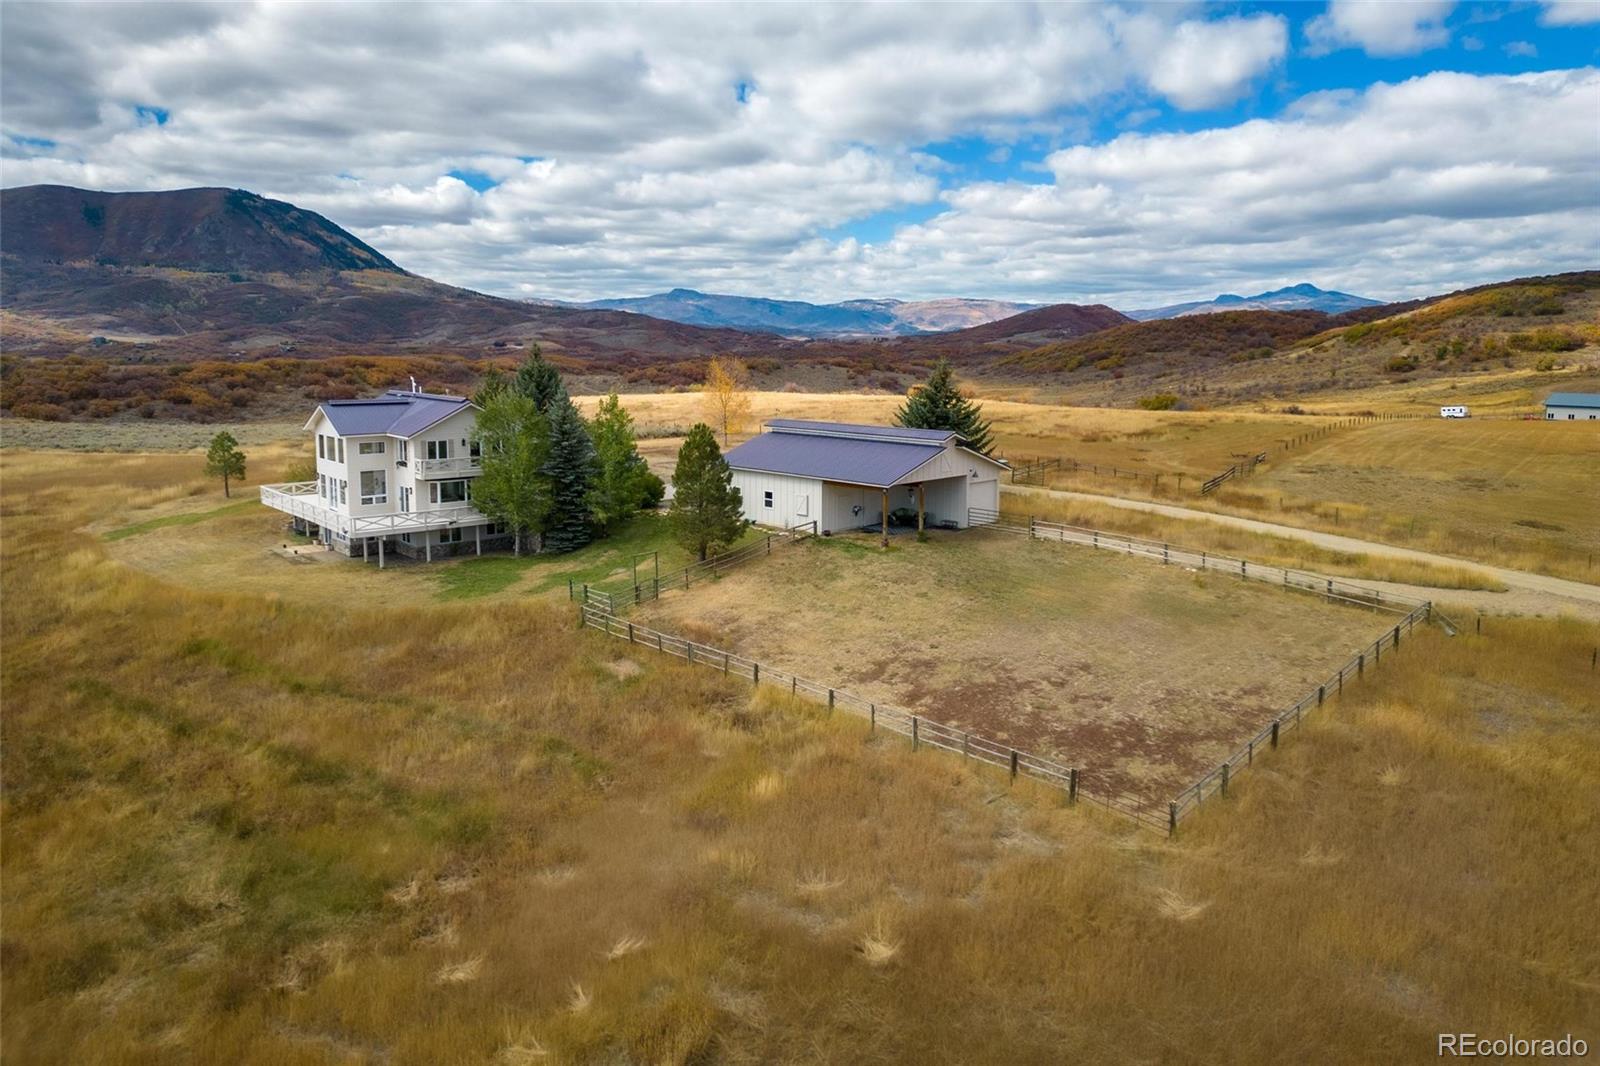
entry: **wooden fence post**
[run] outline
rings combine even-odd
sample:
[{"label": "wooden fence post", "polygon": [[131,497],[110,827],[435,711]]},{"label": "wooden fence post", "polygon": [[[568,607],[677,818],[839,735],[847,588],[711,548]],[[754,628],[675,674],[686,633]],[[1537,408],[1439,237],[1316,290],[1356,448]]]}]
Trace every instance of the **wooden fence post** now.
[{"label": "wooden fence post", "polygon": [[1010,752],[1010,778],[1013,783],[1018,775],[1019,761],[1019,754],[1014,748]]},{"label": "wooden fence post", "polygon": [[1401,637],[1401,631],[1400,626],[1396,625],[1393,630],[1393,643],[1396,648],[1399,648]]},{"label": "wooden fence post", "polygon": [[634,631],[634,624],[628,621],[627,626],[628,643],[632,644],[635,642]]},{"label": "wooden fence post", "polygon": [[760,682],[760,666],[758,662],[752,664],[752,669],[753,673],[752,678],[753,684],[758,686]]},{"label": "wooden fence post", "polygon": [[912,729],[913,749],[917,750],[919,746],[919,720],[917,716],[912,716]]},{"label": "wooden fence post", "polygon": [[1169,837],[1175,835],[1178,822],[1177,809],[1177,803],[1174,801],[1169,803]]},{"label": "wooden fence post", "polygon": [[1068,795],[1069,803],[1075,804],[1077,800],[1079,777],[1079,772],[1078,768],[1071,768],[1069,771]]},{"label": "wooden fence post", "polygon": [[694,661],[694,646],[692,642],[685,641],[686,658],[688,665],[693,665]]},{"label": "wooden fence post", "polygon": [[835,692],[831,687],[828,691],[828,710],[830,714],[833,712],[835,704]]},{"label": "wooden fence post", "polygon": [[1318,705],[1319,707],[1323,705],[1325,697],[1325,686],[1319,684],[1318,691]]},{"label": "wooden fence post", "polygon": [[1271,745],[1274,749],[1278,747],[1279,741],[1280,723],[1280,719],[1274,719],[1271,724]]},{"label": "wooden fence post", "polygon": [[1254,741],[1253,739],[1248,742],[1247,751],[1247,765],[1253,765],[1253,753]]},{"label": "wooden fence post", "polygon": [[1220,791],[1222,796],[1226,797],[1229,780],[1229,764],[1225,762],[1221,765]]},{"label": "wooden fence post", "polygon": [[1365,657],[1364,652],[1359,654],[1358,655],[1358,678],[1364,676],[1364,667]]},{"label": "wooden fence post", "polygon": [[869,732],[875,732],[876,720],[876,707],[875,703],[869,703]]}]

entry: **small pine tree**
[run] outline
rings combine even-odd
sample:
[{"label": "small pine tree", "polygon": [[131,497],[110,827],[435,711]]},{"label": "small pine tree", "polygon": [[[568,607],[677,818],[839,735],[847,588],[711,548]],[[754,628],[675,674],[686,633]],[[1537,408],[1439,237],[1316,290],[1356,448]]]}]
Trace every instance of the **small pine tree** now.
[{"label": "small pine tree", "polygon": [[545,540],[545,549],[555,552],[573,551],[588,544],[594,539],[595,530],[590,508],[590,494],[597,475],[597,461],[594,446],[581,415],[564,390],[560,389],[548,407],[549,437],[549,453],[543,471],[550,481],[551,513]]},{"label": "small pine tree", "polygon": [[972,449],[986,455],[992,450],[991,424],[982,417],[981,407],[974,401],[962,396],[954,380],[952,368],[946,359],[941,358],[936,364],[928,381],[911,395],[897,413],[896,425],[911,428],[950,430],[960,435]]},{"label": "small pine tree", "polygon": [[672,479],[675,494],[668,514],[677,541],[703,561],[713,552],[733,543],[744,529],[741,493],[732,483],[732,473],[718,446],[713,430],[705,423],[697,423],[690,431],[678,455]]},{"label": "small pine tree", "polygon": [[533,400],[538,411],[546,417],[550,417],[550,409],[559,395],[564,395],[564,388],[558,370],[544,359],[540,347],[535,343],[512,379],[511,387],[517,392]]},{"label": "small pine tree", "polygon": [[224,483],[225,497],[231,497],[230,481],[234,479],[243,479],[246,473],[246,456],[238,447],[238,443],[231,433],[223,431],[215,435],[209,445],[206,459],[205,472],[207,476],[221,477]]},{"label": "small pine tree", "polygon": [[590,492],[589,502],[595,521],[603,531],[610,531],[633,515],[643,506],[651,488],[649,467],[637,450],[632,418],[621,404],[616,392],[612,391],[600,404],[589,428],[598,461],[597,474]]}]

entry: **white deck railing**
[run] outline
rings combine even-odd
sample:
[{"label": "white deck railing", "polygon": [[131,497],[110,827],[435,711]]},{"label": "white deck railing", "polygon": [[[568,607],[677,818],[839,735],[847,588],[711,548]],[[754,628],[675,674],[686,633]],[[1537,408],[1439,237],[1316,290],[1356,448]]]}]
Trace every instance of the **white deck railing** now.
[{"label": "white deck railing", "polygon": [[360,516],[344,514],[327,506],[318,493],[316,481],[260,486],[260,500],[265,505],[342,533],[347,537],[384,536],[487,523],[489,518],[468,505],[431,510]]},{"label": "white deck railing", "polygon": [[466,456],[460,456],[444,459],[415,459],[415,475],[424,478],[435,478],[453,475],[475,475],[481,472],[481,462],[478,457]]}]

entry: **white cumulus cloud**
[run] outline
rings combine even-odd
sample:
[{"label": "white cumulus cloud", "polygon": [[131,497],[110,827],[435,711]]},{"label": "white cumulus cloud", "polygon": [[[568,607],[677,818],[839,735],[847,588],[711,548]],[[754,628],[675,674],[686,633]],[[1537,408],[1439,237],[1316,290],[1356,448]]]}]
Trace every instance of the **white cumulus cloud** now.
[{"label": "white cumulus cloud", "polygon": [[1305,33],[1312,52],[1325,52],[1347,47],[1357,47],[1376,57],[1408,55],[1447,44],[1450,34],[1442,22],[1455,6],[1454,0],[1331,0],[1325,13],[1307,23]]}]

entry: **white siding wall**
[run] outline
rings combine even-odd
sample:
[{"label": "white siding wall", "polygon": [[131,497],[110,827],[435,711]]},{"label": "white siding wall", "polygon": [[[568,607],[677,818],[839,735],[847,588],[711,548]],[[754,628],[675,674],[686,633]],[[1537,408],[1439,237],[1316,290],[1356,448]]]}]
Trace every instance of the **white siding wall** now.
[{"label": "white siding wall", "polygon": [[[838,532],[881,523],[882,493],[880,489],[862,488],[834,483],[825,483],[823,489],[823,505],[820,520],[822,529]],[[905,495],[903,490],[890,490],[890,510],[900,505],[895,494]],[[854,515],[851,508],[860,505],[860,512]]]},{"label": "white siding wall", "polygon": [[[817,519],[822,495],[822,483],[815,479],[750,471],[733,470],[733,484],[741,492],[743,516],[761,525],[786,528]],[[772,493],[773,506],[764,506],[764,495],[767,491]]]}]

